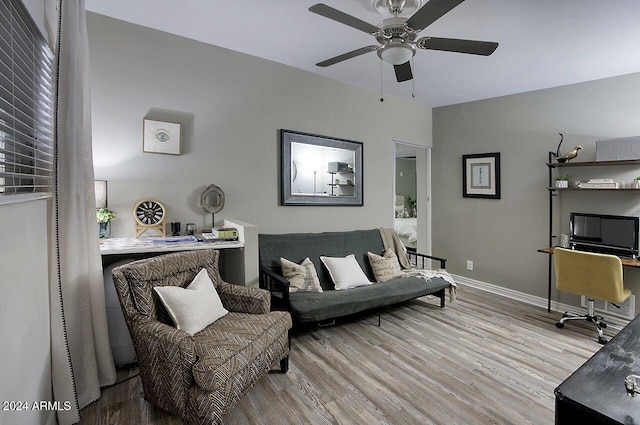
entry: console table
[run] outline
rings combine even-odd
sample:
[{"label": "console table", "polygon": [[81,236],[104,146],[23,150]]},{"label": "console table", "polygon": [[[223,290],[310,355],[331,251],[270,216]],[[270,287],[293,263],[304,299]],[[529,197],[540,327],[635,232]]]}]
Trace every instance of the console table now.
[{"label": "console table", "polygon": [[135,254],[144,253],[163,253],[190,250],[211,249],[244,248],[244,242],[234,241],[199,242],[194,240],[190,240],[168,237],[141,237],[139,238],[129,237],[105,239],[100,241],[100,249],[101,255]]},{"label": "console table", "polygon": [[[100,248],[104,268],[117,261],[125,259],[142,259],[167,253],[187,250],[210,249],[223,250],[220,267],[226,282],[257,287],[258,279],[257,226],[237,220],[224,220],[224,226],[238,228],[238,241],[210,242],[183,241],[171,242],[172,238],[150,237],[136,238],[132,237],[101,239]],[[160,240],[165,239],[165,243],[155,243],[154,240]]]},{"label": "console table", "polygon": [[568,378],[555,389],[556,404],[555,409],[555,425],[588,424],[592,425],[609,424],[640,424],[640,395],[632,396],[628,395],[625,388],[625,377],[632,374],[640,375],[640,354],[638,350],[640,343],[640,316],[632,321]]}]

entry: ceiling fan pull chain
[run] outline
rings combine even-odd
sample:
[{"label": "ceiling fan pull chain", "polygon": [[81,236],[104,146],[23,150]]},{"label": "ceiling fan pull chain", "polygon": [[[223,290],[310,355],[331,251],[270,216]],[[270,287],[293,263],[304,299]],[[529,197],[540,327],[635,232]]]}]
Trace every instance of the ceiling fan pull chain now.
[{"label": "ceiling fan pull chain", "polygon": [[380,102],[384,102],[383,93],[383,87],[382,83],[383,73],[383,63],[382,59],[379,60],[380,64]]},{"label": "ceiling fan pull chain", "polygon": [[412,77],[412,98],[415,98],[415,63],[413,57],[412,57],[411,61],[412,73],[414,77],[413,79]]}]

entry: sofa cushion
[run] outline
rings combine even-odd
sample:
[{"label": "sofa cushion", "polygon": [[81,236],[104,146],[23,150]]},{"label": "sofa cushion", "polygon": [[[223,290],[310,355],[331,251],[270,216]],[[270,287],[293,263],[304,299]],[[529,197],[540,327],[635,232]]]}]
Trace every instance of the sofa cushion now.
[{"label": "sofa cushion", "polygon": [[449,287],[449,283],[438,277],[427,280],[414,277],[402,277],[384,282],[376,283],[372,285],[355,288],[344,291],[325,291],[321,293],[297,292],[290,295],[291,312],[300,322],[319,321],[360,312],[367,310],[397,303],[430,294]]},{"label": "sofa cushion", "polygon": [[241,379],[244,375],[249,373],[256,359],[270,350],[281,351],[287,349],[279,345],[288,344],[288,331],[292,324],[290,315],[286,312],[275,311],[269,313],[257,315],[253,314],[231,312],[209,326],[193,337],[195,352],[199,359],[192,369],[194,380],[199,387],[206,391],[213,391],[233,379]]},{"label": "sofa cushion", "polygon": [[367,255],[367,251],[376,252],[383,252],[384,248],[379,230],[372,229],[341,232],[278,234],[259,234],[260,265],[281,275],[280,257],[284,257],[299,264],[307,256],[313,262],[317,271],[319,280],[324,290],[335,289],[329,273],[323,266],[319,256],[328,256],[343,257],[353,253],[360,266],[371,282],[375,280]]},{"label": "sofa cushion", "polygon": [[397,255],[390,249],[386,249],[383,256],[368,252],[369,261],[371,265],[376,281],[383,282],[402,276],[402,272]]},{"label": "sofa cushion", "polygon": [[224,307],[212,281],[209,276],[207,270],[203,268],[186,288],[178,286],[157,286],[153,288],[158,295],[169,314],[176,328],[185,331],[192,336],[228,313]]},{"label": "sofa cushion", "polygon": [[292,292],[302,291],[319,292],[323,291],[318,278],[317,272],[314,265],[308,257],[299,264],[291,261],[285,258],[280,258],[283,276],[290,284],[289,291]]},{"label": "sofa cushion", "polygon": [[345,257],[333,257],[321,256],[320,258],[327,269],[333,281],[336,290],[343,290],[363,286],[370,285],[371,281],[366,276],[355,258],[354,254],[351,254]]}]

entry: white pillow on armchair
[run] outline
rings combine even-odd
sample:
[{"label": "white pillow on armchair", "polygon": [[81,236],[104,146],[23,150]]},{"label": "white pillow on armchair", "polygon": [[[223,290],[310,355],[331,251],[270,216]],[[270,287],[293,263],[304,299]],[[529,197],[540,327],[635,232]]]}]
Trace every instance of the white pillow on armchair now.
[{"label": "white pillow on armchair", "polygon": [[188,286],[184,288],[177,286],[159,286],[154,288],[171,317],[176,327],[192,335],[201,331],[212,323],[227,314],[228,310],[224,308],[215,287],[204,267]]}]

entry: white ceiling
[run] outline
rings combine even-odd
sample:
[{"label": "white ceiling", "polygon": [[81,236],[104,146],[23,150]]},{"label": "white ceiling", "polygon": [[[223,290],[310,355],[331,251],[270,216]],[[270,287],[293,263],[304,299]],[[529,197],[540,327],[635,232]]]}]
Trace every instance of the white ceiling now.
[{"label": "white ceiling", "polygon": [[[414,60],[415,98],[412,99],[413,82],[396,83],[392,65],[382,63],[382,89],[384,94],[409,99],[426,106],[436,107],[621,75],[640,72],[640,0],[467,0],[421,32],[419,36],[447,37],[499,42],[499,47],[493,55],[486,57],[445,52],[418,50]],[[372,36],[310,12],[308,8],[319,0],[86,0],[86,10],[278,62],[376,91],[381,88],[381,62],[374,52],[325,68],[316,67],[316,63],[364,46],[377,44]],[[371,0],[322,0],[326,4],[375,25],[386,17],[374,11]]]}]

